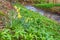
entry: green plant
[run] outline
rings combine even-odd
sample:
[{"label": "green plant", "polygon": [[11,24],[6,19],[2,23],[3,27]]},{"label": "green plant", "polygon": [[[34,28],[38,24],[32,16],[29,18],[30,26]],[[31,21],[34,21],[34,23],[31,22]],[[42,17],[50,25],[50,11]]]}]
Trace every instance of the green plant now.
[{"label": "green plant", "polygon": [[60,29],[60,25],[56,22],[47,18],[46,17],[39,14],[30,10],[28,10],[21,5],[19,4],[15,4],[13,5],[21,9],[20,10],[20,11],[22,18],[18,19],[20,18],[17,18],[17,13],[15,11],[11,10],[10,13],[9,17],[10,19],[10,23],[8,23],[8,24],[4,30],[0,31],[0,40],[60,40],[60,32],[59,34]]},{"label": "green plant", "polygon": [[47,3],[43,4],[34,4],[35,7],[42,8],[50,8],[54,7],[54,4],[52,3]]},{"label": "green plant", "polygon": [[54,5],[60,7],[60,4],[56,4]]}]

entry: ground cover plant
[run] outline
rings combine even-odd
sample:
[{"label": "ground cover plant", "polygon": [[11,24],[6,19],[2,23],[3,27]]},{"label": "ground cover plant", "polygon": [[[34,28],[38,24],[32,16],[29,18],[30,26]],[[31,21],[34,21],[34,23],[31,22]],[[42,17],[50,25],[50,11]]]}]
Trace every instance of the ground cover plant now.
[{"label": "ground cover plant", "polygon": [[47,3],[43,4],[34,4],[35,7],[42,8],[48,8],[46,9],[54,7],[54,4],[52,3]]},{"label": "ground cover plant", "polygon": [[13,5],[15,7],[16,11],[12,10],[9,12],[9,19],[10,19],[8,24],[6,24],[6,28],[5,28],[1,31],[0,32],[0,40],[60,40],[60,33],[59,35],[60,31],[60,25],[56,22],[53,20],[51,20],[47,18],[44,16],[40,15],[40,14],[27,9],[20,4],[17,3]]},{"label": "ground cover plant", "polygon": [[44,3],[46,4],[43,3],[41,4],[34,4],[35,7],[42,8],[47,8],[45,9],[56,7],[60,7],[60,4],[48,3]]}]

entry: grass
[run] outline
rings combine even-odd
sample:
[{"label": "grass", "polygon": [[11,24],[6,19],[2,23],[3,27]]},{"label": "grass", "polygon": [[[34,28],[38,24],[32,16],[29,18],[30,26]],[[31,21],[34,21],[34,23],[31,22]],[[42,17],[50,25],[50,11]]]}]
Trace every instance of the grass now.
[{"label": "grass", "polygon": [[21,16],[23,17],[19,19],[18,17],[17,19],[17,13],[13,10],[11,10],[9,14],[11,15],[9,15],[10,21],[6,26],[6,28],[5,28],[1,31],[0,32],[0,40],[60,40],[60,32],[59,34],[60,29],[60,25],[56,22],[53,20],[49,19],[44,16],[40,15],[40,14],[27,9],[20,4],[14,4],[14,6],[18,6],[16,7],[20,8],[20,12],[19,10]]},{"label": "grass", "polygon": [[54,7],[54,4],[52,3],[47,3],[43,4],[34,4],[35,7],[42,8],[48,8],[46,9]]},{"label": "grass", "polygon": [[55,6],[60,7],[60,4],[55,4]]},{"label": "grass", "polygon": [[60,7],[60,4],[59,4],[47,3],[44,4],[44,3],[40,4],[34,4],[35,7],[42,8],[47,8],[45,9],[56,7]]}]

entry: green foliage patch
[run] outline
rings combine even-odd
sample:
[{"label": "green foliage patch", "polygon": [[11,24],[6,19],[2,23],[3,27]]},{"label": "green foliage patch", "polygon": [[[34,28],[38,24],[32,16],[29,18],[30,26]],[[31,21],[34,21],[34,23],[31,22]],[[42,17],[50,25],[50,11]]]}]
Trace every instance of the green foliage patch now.
[{"label": "green foliage patch", "polygon": [[11,10],[10,12],[9,19],[10,17],[10,22],[6,25],[6,29],[5,27],[1,32],[0,30],[0,40],[60,40],[60,32],[59,34],[60,29],[60,25],[56,22],[49,19],[37,13],[27,9],[21,5],[20,4],[16,4],[13,6],[18,6],[16,7],[20,8],[20,11],[22,18],[18,19],[17,17],[17,13],[16,12]]},{"label": "green foliage patch", "polygon": [[60,7],[60,4],[56,4],[54,5]]},{"label": "green foliage patch", "polygon": [[40,4],[34,4],[35,7],[42,8],[46,8],[46,9],[54,7],[60,7],[60,4],[59,4],[47,3],[44,4],[44,3]]},{"label": "green foliage patch", "polygon": [[54,4],[52,3],[47,3],[43,4],[34,4],[35,7],[42,8],[48,8],[46,9],[54,7]]}]

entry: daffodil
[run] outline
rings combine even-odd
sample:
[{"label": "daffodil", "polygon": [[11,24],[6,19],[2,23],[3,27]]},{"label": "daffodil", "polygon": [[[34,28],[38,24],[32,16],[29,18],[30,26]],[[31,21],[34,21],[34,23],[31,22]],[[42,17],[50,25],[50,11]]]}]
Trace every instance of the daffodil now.
[{"label": "daffodil", "polygon": [[15,9],[17,9],[17,6],[14,6]]},{"label": "daffodil", "polygon": [[22,17],[20,14],[19,12],[17,17],[20,18]]},{"label": "daffodil", "polygon": [[20,8],[19,9],[18,7],[17,12],[20,12]]},{"label": "daffodil", "polygon": [[16,17],[21,18],[22,16],[20,14],[20,8],[18,8],[15,6],[13,7],[17,10],[18,16]]}]

